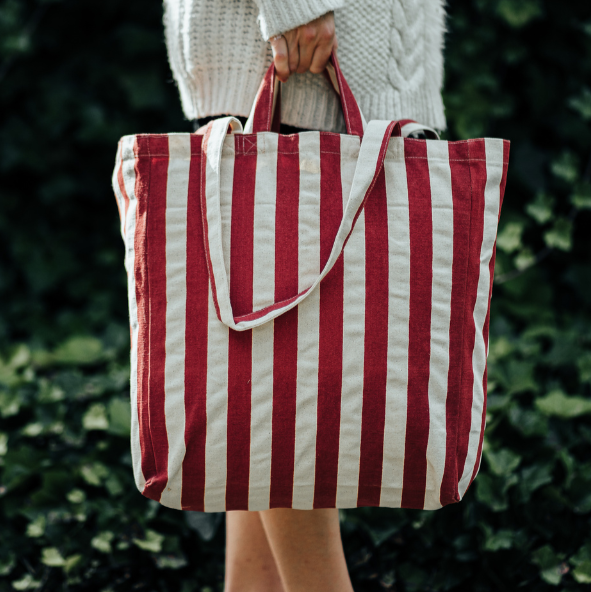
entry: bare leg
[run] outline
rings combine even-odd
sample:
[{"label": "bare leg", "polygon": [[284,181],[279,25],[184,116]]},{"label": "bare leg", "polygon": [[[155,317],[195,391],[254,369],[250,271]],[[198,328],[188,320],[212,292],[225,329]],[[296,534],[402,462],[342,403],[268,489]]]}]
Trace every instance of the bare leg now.
[{"label": "bare leg", "polygon": [[284,592],[280,577],[263,528],[259,512],[235,511],[228,511],[226,515],[226,555],[225,592]]},{"label": "bare leg", "polygon": [[261,519],[286,592],[354,592],[347,569],[341,538],[338,510],[334,509],[300,510],[284,509],[273,509],[260,512]]}]

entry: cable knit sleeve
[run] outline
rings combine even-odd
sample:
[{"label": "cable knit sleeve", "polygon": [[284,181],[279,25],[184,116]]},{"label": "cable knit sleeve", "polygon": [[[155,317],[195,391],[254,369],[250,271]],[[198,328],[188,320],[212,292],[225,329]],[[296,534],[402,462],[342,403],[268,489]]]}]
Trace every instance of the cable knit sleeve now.
[{"label": "cable knit sleeve", "polygon": [[326,13],[342,7],[345,0],[255,0],[260,12],[258,19],[263,39],[267,41],[270,37],[297,27],[312,21]]}]

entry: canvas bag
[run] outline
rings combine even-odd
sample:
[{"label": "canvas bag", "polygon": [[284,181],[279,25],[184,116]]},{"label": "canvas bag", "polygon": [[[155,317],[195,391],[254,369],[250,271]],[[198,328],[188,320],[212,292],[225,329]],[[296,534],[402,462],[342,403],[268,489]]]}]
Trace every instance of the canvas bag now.
[{"label": "canvas bag", "polygon": [[225,118],[211,122],[203,135],[183,133],[130,135],[120,139],[113,179],[125,248],[131,332],[131,446],[135,482],[142,494],[171,508],[205,511],[374,506],[434,509],[460,501],[479,470],[486,411],[486,358],[497,227],[505,186],[510,142],[487,138],[456,142],[402,137],[425,126],[411,122],[365,121],[333,55],[329,72],[342,104],[347,134],[314,131],[284,136],[270,131],[278,120],[277,81],[272,65],[262,82],[244,133],[238,120]]}]

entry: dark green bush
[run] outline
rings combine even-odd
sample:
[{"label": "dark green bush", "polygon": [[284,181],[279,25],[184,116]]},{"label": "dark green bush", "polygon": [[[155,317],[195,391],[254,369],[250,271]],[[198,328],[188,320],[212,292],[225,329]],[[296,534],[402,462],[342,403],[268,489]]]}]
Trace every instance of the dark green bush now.
[{"label": "dark green bush", "polygon": [[[118,137],[137,132],[188,131],[166,61],[159,1],[4,0],[0,5],[0,335],[0,590],[221,591],[224,540],[220,517],[172,511],[141,497],[133,483],[129,455],[128,334],[126,290],[116,206],[109,184]],[[357,591],[563,591],[591,589],[591,236],[591,4],[577,0],[449,0],[445,98],[449,123],[448,140],[487,135],[512,140],[510,171],[500,229],[491,324],[487,426],[481,471],[464,501],[436,512],[368,509],[343,512],[343,534],[351,572]]]}]

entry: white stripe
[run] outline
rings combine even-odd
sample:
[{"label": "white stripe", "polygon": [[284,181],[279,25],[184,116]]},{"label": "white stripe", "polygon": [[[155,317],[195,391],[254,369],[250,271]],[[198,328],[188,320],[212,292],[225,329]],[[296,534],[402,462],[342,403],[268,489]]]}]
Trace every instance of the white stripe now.
[{"label": "white stripe", "polygon": [[385,421],[382,477],[381,506],[396,507],[401,506],[406,430],[407,404],[406,398],[408,379],[408,340],[410,277],[410,246],[408,192],[404,154],[404,140],[400,138],[391,138],[384,164],[388,205],[389,293],[388,318],[388,352]]},{"label": "white stripe", "polygon": [[231,273],[230,264],[231,219],[233,181],[235,157],[235,152],[234,145],[235,137],[231,136],[226,138],[223,149],[221,167],[220,190],[220,209],[222,229],[222,246],[224,263],[228,284],[229,285]]},{"label": "white stripe", "polygon": [[207,418],[204,510],[209,512],[225,510],[227,463],[227,418],[228,396],[228,354],[229,332],[228,327],[219,321],[215,311],[212,294],[210,286],[209,291],[208,320],[207,385],[206,408]]},{"label": "white stripe", "polygon": [[122,163],[122,153],[123,143],[125,142],[125,138],[123,138],[120,145],[117,153],[116,162],[112,177],[112,184],[119,209],[120,219],[120,230],[123,240],[125,240],[125,230],[126,226],[125,221],[125,201],[118,180],[118,173]]},{"label": "white stripe", "polygon": [[211,264],[211,272],[215,278],[217,301],[221,317],[226,324],[232,324],[232,312],[230,308],[229,287],[229,279],[226,274],[223,246],[221,211],[221,187],[226,166],[225,159],[226,154],[233,152],[234,140],[233,135],[227,136],[229,122],[238,121],[230,117],[217,119],[213,122],[207,144],[206,154],[205,177],[206,215],[207,220],[209,253]]},{"label": "white stripe", "polygon": [[166,197],[166,244],[165,248],[166,260],[166,316],[164,385],[165,393],[165,419],[168,442],[168,480],[161,496],[161,504],[172,508],[181,509],[182,474],[182,465],[185,454],[185,345],[186,311],[187,206],[190,163],[191,165],[191,138],[189,134],[175,134],[169,136],[169,158]]},{"label": "white stripe", "polygon": [[472,364],[474,376],[471,424],[467,455],[463,474],[459,484],[459,496],[463,496],[470,482],[477,459],[482,423],[482,417],[484,402],[483,379],[486,362],[486,351],[483,333],[486,316],[489,304],[490,273],[489,266],[497,231],[500,197],[500,186],[503,169],[502,161],[503,147],[503,141],[495,139],[485,139],[486,165],[487,178],[485,189],[484,223],[483,238],[480,253],[480,271],[476,301],[473,314],[475,329],[475,341],[472,359]]},{"label": "white stripe", "polygon": [[[336,504],[340,508],[357,507],[360,454],[363,391],[365,316],[365,216],[362,210],[343,253],[344,273],[343,316],[343,365],[338,470]],[[343,192],[343,209],[349,195],[360,144],[344,134],[341,138],[341,181]]]},{"label": "white stripe", "polygon": [[441,507],[440,493],[445,465],[446,451],[446,407],[449,361],[449,340],[451,304],[453,252],[453,205],[448,145],[446,141],[427,140],[427,152],[431,192],[433,257],[432,264],[432,295],[430,341],[430,361],[428,395],[429,399],[429,436],[426,454],[427,459],[426,486],[424,509],[437,509]]},{"label": "white stripe", "polygon": [[[299,306],[298,315],[298,350],[295,437],[293,508],[300,509],[309,509],[313,508],[317,421],[318,367],[319,339],[319,289],[315,289]],[[299,243],[298,248],[298,291],[308,288],[320,272],[320,137],[318,132],[307,132],[299,134],[300,174],[299,214],[298,230]]]},{"label": "white stripe", "polygon": [[[272,321],[253,329],[252,339],[251,444],[250,453],[249,510],[263,510],[269,508],[270,490],[273,399],[273,351],[274,323]],[[277,150],[278,138],[277,134],[259,134],[257,138],[258,146],[255,189],[253,253],[253,310],[259,309],[274,302],[275,242],[275,218],[277,167]]]},{"label": "white stripe", "polygon": [[253,269],[253,310],[258,310],[273,303],[275,287],[274,282],[275,252],[275,211],[276,203],[278,135],[269,133],[257,135],[257,154],[254,204]]},{"label": "white stripe", "polygon": [[137,208],[137,201],[135,193],[135,157],[134,152],[135,136],[127,136],[122,139],[122,170],[124,186],[129,199],[129,205],[126,218],[125,239],[125,267],[127,271],[128,285],[128,300],[131,330],[130,381],[131,427],[131,450],[134,478],[136,485],[141,492],[144,488],[146,481],[142,471],[141,462],[141,447],[137,399],[138,391],[137,355],[138,351],[138,335],[139,329],[134,270],[135,254],[135,235]]},{"label": "white stripe", "polygon": [[[208,319],[208,336],[206,410],[207,418],[204,511],[225,511],[225,499],[227,468],[227,436],[228,360],[229,328],[217,319],[210,284],[209,288]],[[222,153],[220,188],[220,211],[222,223],[222,246],[225,268],[229,286],[230,276],[231,219],[231,211],[234,165],[234,136],[226,137]]]}]

